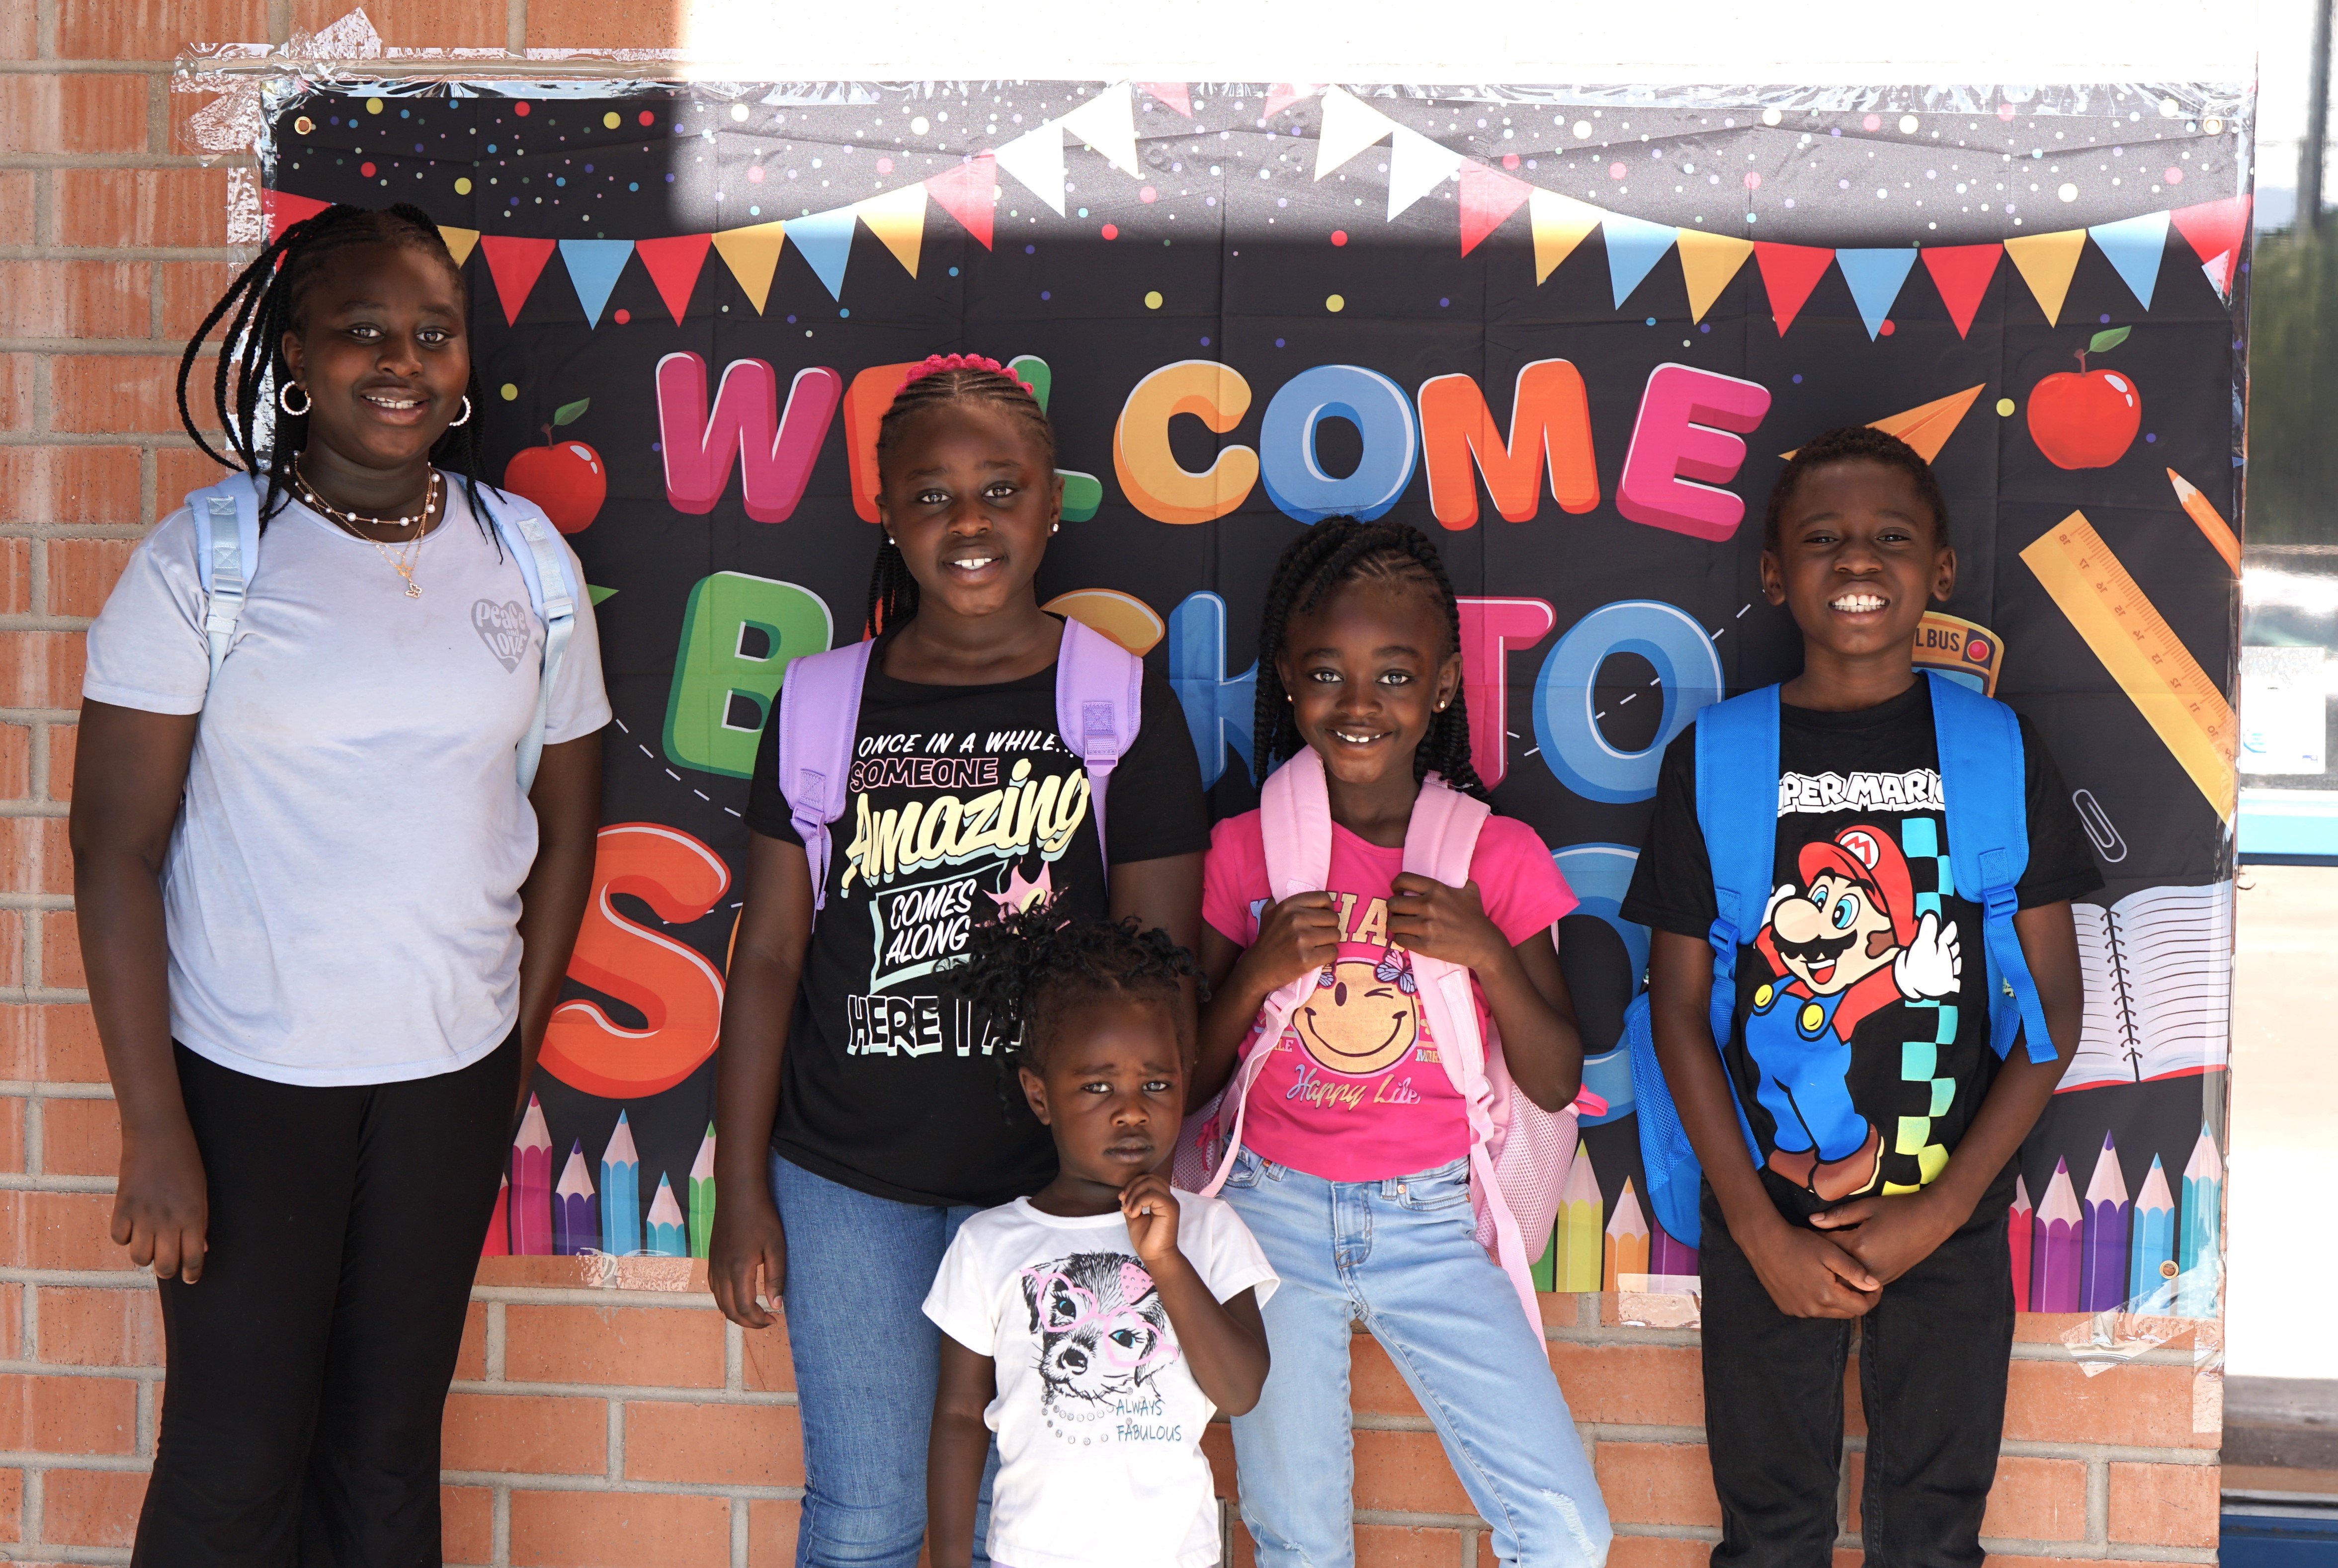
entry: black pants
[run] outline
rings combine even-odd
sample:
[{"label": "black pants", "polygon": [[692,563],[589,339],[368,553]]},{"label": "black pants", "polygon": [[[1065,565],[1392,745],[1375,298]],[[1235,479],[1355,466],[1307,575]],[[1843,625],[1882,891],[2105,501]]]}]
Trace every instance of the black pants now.
[{"label": "black pants", "polygon": [[[1880,1568],[1980,1568],[1979,1528],[1998,1461],[2015,1317],[2007,1234],[2008,1191],[1986,1198],[1968,1222],[1923,1261],[1884,1289],[1881,1301],[1859,1322],[1861,1395],[1868,1432],[1861,1514],[1866,1562]],[[1724,1516],[1724,1537],[1711,1555],[1712,1568],[1830,1568],[1837,1531],[1837,1501],[1843,1435],[1843,1377],[1853,1323],[1846,1320],[1789,1318],[1779,1310],[1727,1230],[1709,1187],[1703,1192],[1703,1371],[1710,1458]]]},{"label": "black pants", "polygon": [[471,1280],[496,1198],[517,1088],[517,1036],[461,1072],[381,1085],[305,1088],[237,1073],[178,1047],[176,1067],[209,1184],[209,1253],[200,1283],[160,1285],[168,1369],[155,1462],[132,1562],[143,1568],[427,1568],[440,1563],[439,1453],[444,1404],[458,1354]]}]

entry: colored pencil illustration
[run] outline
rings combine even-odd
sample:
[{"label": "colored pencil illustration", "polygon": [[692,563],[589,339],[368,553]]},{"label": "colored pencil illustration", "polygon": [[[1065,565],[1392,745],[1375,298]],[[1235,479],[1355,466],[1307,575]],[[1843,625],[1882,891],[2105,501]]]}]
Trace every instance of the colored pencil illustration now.
[{"label": "colored pencil illustration", "polygon": [[2088,1311],[2116,1310],[2126,1301],[2131,1202],[2112,1135],[2107,1132],[2087,1191],[2085,1243],[2082,1258],[2081,1309]]},{"label": "colored pencil illustration", "polygon": [[1650,1257],[1649,1272],[1653,1275],[1678,1277],[1695,1277],[1698,1268],[1696,1250],[1673,1238],[1652,1214],[1648,1220],[1650,1233]]},{"label": "colored pencil illustration", "polygon": [[713,1163],[715,1142],[713,1124],[710,1122],[688,1175],[688,1228],[690,1257],[707,1258],[716,1200]]},{"label": "colored pencil illustration", "polygon": [[677,1258],[688,1257],[684,1216],[674,1196],[667,1175],[662,1171],[659,1184],[648,1211],[646,1255]]},{"label": "colored pencil illustration", "polygon": [[554,1250],[558,1255],[570,1256],[597,1251],[601,1238],[597,1201],[579,1140],[575,1142],[554,1195],[552,1216]]},{"label": "colored pencil illustration", "polygon": [[2029,1196],[2023,1178],[2018,1174],[2008,1221],[2012,1281],[2017,1311],[2031,1310],[2031,1300],[2034,1207]]},{"label": "colored pencil illustration", "polygon": [[1631,1181],[1627,1177],[1606,1230],[1605,1267],[1601,1289],[1607,1291],[1619,1290],[1619,1277],[1626,1275],[1645,1276],[1649,1270],[1650,1230]]},{"label": "colored pencil illustration", "polygon": [[2236,536],[2229,525],[2202,493],[2171,467],[2166,472],[2181,506],[2231,568],[2237,572],[2241,565],[2241,547]]},{"label": "colored pencil illustration", "polygon": [[2034,1220],[2032,1309],[2043,1312],[2072,1312],[2081,1310],[2084,1233],[2085,1220],[2066,1161],[2059,1159],[2042,1201],[2038,1206]]},{"label": "colored pencil illustration", "polygon": [[612,1256],[632,1256],[641,1251],[641,1207],[638,1196],[639,1157],[625,1112],[622,1111],[600,1163],[600,1214],[602,1232],[601,1250]]},{"label": "colored pencil illustration", "polygon": [[511,1152],[509,1220],[510,1251],[516,1255],[545,1256],[554,1253],[552,1142],[540,1101],[533,1094]]},{"label": "colored pencil illustration", "polygon": [[2176,1311],[2181,1316],[2209,1317],[2215,1313],[2221,1260],[2219,1243],[2224,1166],[2210,1129],[2204,1125],[2184,1172],[2177,1260],[2182,1273]]},{"label": "colored pencil illustration", "polygon": [[1587,1145],[1580,1143],[1562,1193],[1553,1251],[1556,1290],[1567,1292],[1596,1292],[1602,1287],[1604,1255],[1604,1204]]},{"label": "colored pencil illustration", "polygon": [[499,1179],[499,1190],[482,1248],[481,1256],[506,1256],[509,1251],[508,1211],[510,1187],[508,1177]]},{"label": "colored pencil illustration", "polygon": [[2139,1303],[2156,1298],[2151,1307],[2137,1306],[2135,1311],[2165,1310],[2174,1295],[2176,1207],[2159,1157],[2156,1153],[2133,1210],[2128,1299]]}]

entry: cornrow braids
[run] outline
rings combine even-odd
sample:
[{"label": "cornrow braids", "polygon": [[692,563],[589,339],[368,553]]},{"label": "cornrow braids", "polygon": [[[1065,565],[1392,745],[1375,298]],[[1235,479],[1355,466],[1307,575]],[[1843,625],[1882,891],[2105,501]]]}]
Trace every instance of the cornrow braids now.
[{"label": "cornrow braids", "polygon": [[1770,496],[1763,525],[1763,550],[1773,553],[1779,549],[1783,514],[1803,475],[1815,469],[1832,463],[1865,460],[1901,469],[1908,475],[1933,518],[1935,547],[1949,544],[1949,514],[1945,497],[1930,464],[1902,439],[1870,426],[1855,426],[1833,428],[1818,435],[1796,450],[1777,479]]},{"label": "cornrow braids", "polygon": [[1080,1001],[1115,995],[1151,999],[1174,1009],[1184,981],[1192,980],[1201,996],[1206,999],[1207,983],[1193,955],[1159,928],[1144,928],[1134,916],[1115,922],[1092,916],[1065,918],[1051,900],[973,927],[968,938],[967,963],[949,975],[953,987],[973,1003],[1013,1044],[998,1055],[1002,1112],[1010,1108],[1008,1061],[1042,1073],[1063,1016]]},{"label": "cornrow braids", "polygon": [[[1052,475],[1057,452],[1052,425],[1030,387],[1006,368],[981,357],[933,356],[909,372],[880,419],[875,446],[880,487],[907,424],[920,414],[965,399],[997,403],[1019,418],[1043,454],[1043,469]],[[917,614],[919,590],[899,548],[889,536],[880,539],[873,564],[863,632],[869,637]]]},{"label": "cornrow braids", "polygon": [[[1321,521],[1283,550],[1272,578],[1262,614],[1255,692],[1253,747],[1257,778],[1262,783],[1278,761],[1304,749],[1278,669],[1291,617],[1314,610],[1335,590],[1360,580],[1413,585],[1433,593],[1443,611],[1450,651],[1460,648],[1458,599],[1441,558],[1428,537],[1406,524],[1338,516]],[[1465,693],[1459,689],[1444,711],[1435,713],[1413,760],[1416,781],[1434,770],[1449,787],[1483,799],[1487,793],[1471,760]]]},{"label": "cornrow braids", "polygon": [[[281,348],[284,335],[302,328],[304,296],[333,258],[349,250],[375,243],[411,247],[443,260],[467,299],[463,276],[429,214],[410,204],[401,203],[376,211],[340,203],[290,225],[236,277],[187,342],[176,382],[177,405],[182,424],[200,449],[225,467],[247,472],[262,484],[260,515],[263,526],[290,498],[288,480],[309,436],[307,416],[286,414],[274,400],[292,378]],[[429,455],[432,465],[459,473],[476,523],[491,540],[495,537],[478,493],[483,463],[482,418],[476,416],[445,432]],[[212,407],[231,457],[214,448],[192,414],[189,393],[197,360],[211,332],[224,320],[226,326],[212,379]],[[474,367],[467,390],[475,416],[486,408],[482,384]]]}]

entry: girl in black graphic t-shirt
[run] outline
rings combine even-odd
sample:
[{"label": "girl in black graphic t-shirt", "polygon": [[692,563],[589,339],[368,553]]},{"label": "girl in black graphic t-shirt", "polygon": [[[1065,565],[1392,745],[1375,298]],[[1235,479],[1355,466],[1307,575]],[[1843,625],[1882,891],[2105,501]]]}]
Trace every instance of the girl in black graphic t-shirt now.
[{"label": "girl in black graphic t-shirt", "polygon": [[[949,964],[967,926],[1051,897],[1070,915],[1136,916],[1190,947],[1198,940],[1201,863],[1209,832],[1195,755],[1179,708],[1161,681],[1144,681],[1138,735],[1110,776],[1108,829],[1100,835],[1081,760],[1056,730],[1056,662],[1064,623],[1039,609],[1033,579],[1061,512],[1052,429],[1031,391],[995,361],[931,358],[905,381],[879,427],[879,508],[886,532],[871,586],[868,632],[877,637],[862,691],[845,812],[833,824],[825,903],[815,926],[809,861],[777,781],[777,701],[751,789],[748,887],[729,971],[717,1093],[719,1206],[710,1249],[710,1284],[723,1313],[750,1328],[772,1321],[759,1301],[784,1296],[807,1463],[802,1561],[909,1567],[924,1534],[924,1465],[939,1346],[919,1308],[952,1235],[969,1214],[1037,1190],[1054,1175],[1053,1144],[1017,1096],[1001,1093],[1000,1042],[950,984]],[[959,826],[942,835],[891,833],[911,807]],[[1027,808],[1008,812],[984,799],[1005,791]]]}]

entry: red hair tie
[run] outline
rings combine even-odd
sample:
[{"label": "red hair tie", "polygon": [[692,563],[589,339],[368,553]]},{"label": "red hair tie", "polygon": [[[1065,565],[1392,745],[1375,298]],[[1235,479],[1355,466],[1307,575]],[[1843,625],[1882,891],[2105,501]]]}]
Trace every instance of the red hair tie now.
[{"label": "red hair tie", "polygon": [[986,356],[953,354],[931,355],[909,371],[896,390],[896,396],[913,383],[933,375],[951,370],[970,369],[992,372],[1007,377],[1027,393],[1032,392],[1028,385],[1007,366]]}]

